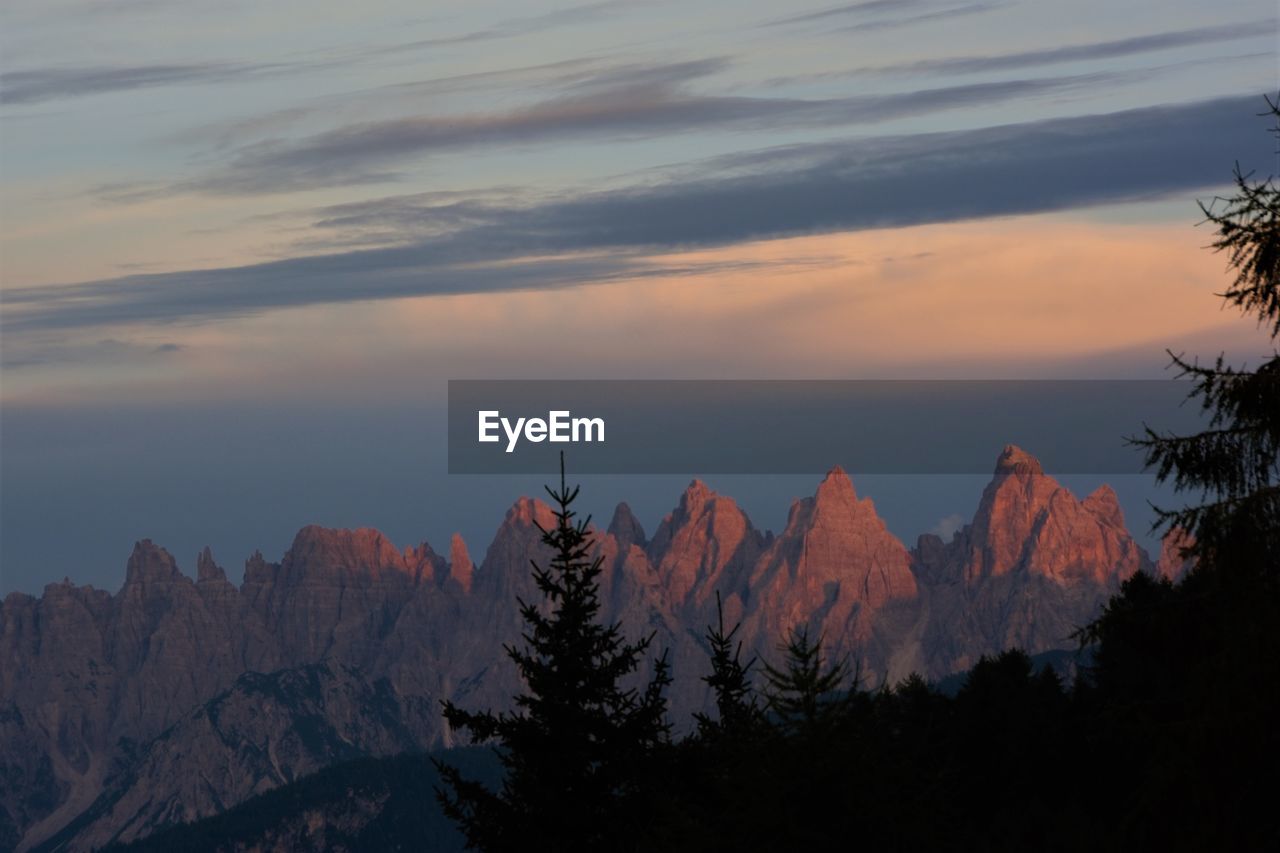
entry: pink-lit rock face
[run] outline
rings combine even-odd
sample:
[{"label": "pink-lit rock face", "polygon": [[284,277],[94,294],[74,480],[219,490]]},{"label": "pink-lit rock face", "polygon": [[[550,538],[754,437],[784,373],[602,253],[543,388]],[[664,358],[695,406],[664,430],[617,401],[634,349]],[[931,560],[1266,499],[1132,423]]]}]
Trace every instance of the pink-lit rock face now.
[{"label": "pink-lit rock face", "polygon": [[395,574],[412,576],[416,573],[407,565],[404,555],[379,531],[369,528],[353,530],[339,530],[310,525],[299,531],[282,563],[285,573],[303,578],[325,581],[343,574],[351,574],[359,577],[372,576],[379,577]]},{"label": "pink-lit rock face", "polygon": [[474,567],[464,541],[460,534],[456,533],[451,537],[449,563],[449,574],[450,580],[457,584],[464,594],[470,592]]},{"label": "pink-lit rock face", "polygon": [[739,592],[746,575],[762,550],[763,538],[732,499],[717,494],[700,481],[695,480],[685,490],[676,509],[663,519],[649,545],[648,555],[657,575],[664,599],[676,612],[688,612],[690,616],[705,616],[709,604],[713,607],[716,590],[726,597]]},{"label": "pink-lit rock face", "polygon": [[[368,754],[452,742],[437,710],[443,697],[470,707],[503,707],[522,686],[502,647],[519,639],[522,626],[516,600],[541,601],[529,568],[550,558],[539,531],[557,523],[550,506],[522,497],[509,509],[478,565],[460,535],[450,539],[447,560],[425,543],[401,550],[376,530],[302,529],[278,563],[253,554],[237,588],[207,549],[197,556],[192,581],[165,550],[140,541],[128,561],[125,582],[116,595],[67,583],[50,585],[39,598],[12,593],[0,610],[0,763],[18,773],[45,774],[47,785],[35,797],[0,778],[0,807],[33,838],[48,836],[84,810],[105,788],[127,742],[134,779],[117,802],[80,830],[70,849],[85,849],[121,830],[132,838],[173,820],[198,817],[349,754]],[[859,497],[845,472],[832,469],[812,496],[794,502],[785,529],[776,536],[759,531],[735,502],[695,480],[649,538],[627,505],[619,505],[606,531],[592,530],[600,568],[600,615],[634,638],[653,635],[653,657],[667,649],[677,679],[670,693],[673,720],[684,721],[705,702],[707,661],[699,639],[715,620],[718,593],[730,625],[740,621],[744,652],[776,660],[776,646],[794,626],[823,637],[829,657],[858,665],[869,684],[919,671],[934,678],[971,665],[981,656],[1015,645],[1032,652],[1073,646],[1072,632],[1093,617],[1122,580],[1140,569],[1175,577],[1186,570],[1172,536],[1154,565],[1128,535],[1115,493],[1105,485],[1080,501],[1022,450],[1009,446],[1000,456],[973,520],[947,541],[927,534],[911,552],[885,526],[870,499]],[[231,768],[206,777],[211,789],[194,797],[185,767]],[[300,714],[334,737],[309,742],[290,735]],[[236,751],[237,742],[282,759],[264,764]],[[186,804],[179,812],[149,807],[173,798]]]},{"label": "pink-lit rock face", "polygon": [[927,671],[940,666],[969,667],[981,656],[1015,646],[1030,650],[1072,647],[1074,631],[1092,619],[1101,603],[1136,571],[1149,569],[1152,563],[1128,532],[1113,489],[1104,485],[1081,501],[1043,471],[1037,459],[1011,444],[1002,453],[973,520],[948,543],[923,542],[917,553],[917,572],[932,582],[928,594],[931,615],[923,644]]},{"label": "pink-lit rock face", "polygon": [[947,558],[960,561],[964,577],[970,583],[1014,573],[1027,573],[1066,582],[1083,579],[1106,585],[1125,578],[1142,567],[1145,558],[1128,532],[1114,491],[1105,484],[1081,502],[1052,477],[1044,474],[1038,461],[1012,444],[999,457],[992,482],[986,487],[973,523],[961,533],[959,544]]},{"label": "pink-lit rock face", "polygon": [[918,593],[908,550],[886,528],[869,499],[859,500],[847,475],[837,467],[828,474],[813,497],[794,502],[785,528],[754,566],[748,584],[753,618],[748,622],[754,636],[779,638],[792,626],[808,625],[813,636],[824,635],[833,653],[860,655],[859,645],[868,641],[875,626],[875,611],[895,599],[914,599]]}]

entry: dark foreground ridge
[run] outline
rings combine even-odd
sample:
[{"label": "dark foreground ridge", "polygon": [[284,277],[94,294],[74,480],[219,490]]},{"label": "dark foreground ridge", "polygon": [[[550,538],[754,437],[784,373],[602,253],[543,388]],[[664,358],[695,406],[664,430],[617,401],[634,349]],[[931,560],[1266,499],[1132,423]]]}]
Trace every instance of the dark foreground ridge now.
[{"label": "dark foreground ridge", "polygon": [[[1142,850],[1273,849],[1278,837],[1266,789],[1249,781],[1258,754],[1273,754],[1278,744],[1268,712],[1277,709],[1275,687],[1265,683],[1247,703],[1227,708],[1228,698],[1187,690],[1189,679],[1207,677],[1206,662],[1221,659],[1229,638],[1218,625],[1180,643],[1163,671],[1132,677],[1151,660],[1134,645],[1094,684],[1065,688],[1053,668],[1013,651],[981,662],[972,672],[956,677],[952,696],[915,678],[888,690],[825,696],[813,718],[760,717],[733,732],[705,730],[665,751],[650,770],[652,786],[646,793],[645,830],[628,849],[658,851],[821,849],[851,839],[874,850]],[[225,813],[157,833],[133,844],[106,848],[114,853],[269,851],[462,851],[464,839],[444,816],[435,798],[438,758],[496,790],[500,771],[491,751],[475,747],[342,763],[244,802]],[[1180,592],[1168,584],[1138,580],[1132,598],[1174,613],[1140,642],[1173,640],[1174,628],[1203,601],[1204,587]],[[1236,660],[1233,675],[1250,661]]]},{"label": "dark foreground ridge", "polygon": [[498,785],[497,765],[490,751],[472,746],[440,751],[432,755],[409,754],[386,758],[365,758],[338,764],[288,785],[257,796],[221,814],[169,829],[128,845],[114,845],[105,849],[117,853],[158,853],[233,850],[304,850],[433,851],[447,853],[464,850],[464,838],[438,808],[433,793],[440,780],[432,758],[443,760]]}]

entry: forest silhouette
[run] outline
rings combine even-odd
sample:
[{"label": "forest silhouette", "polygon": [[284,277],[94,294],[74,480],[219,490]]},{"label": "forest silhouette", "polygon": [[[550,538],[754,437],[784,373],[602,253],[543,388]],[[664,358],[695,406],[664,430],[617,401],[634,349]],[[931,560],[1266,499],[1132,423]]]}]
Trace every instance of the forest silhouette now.
[{"label": "forest silhouette", "polygon": [[[285,826],[306,826],[319,811],[329,815],[329,850],[454,849],[459,842],[483,851],[783,851],[839,848],[895,851],[1280,850],[1275,768],[1280,752],[1280,577],[1280,351],[1252,368],[1170,354],[1210,419],[1207,431],[1177,436],[1151,426],[1132,440],[1160,480],[1170,482],[1188,503],[1159,510],[1157,528],[1176,533],[1193,568],[1177,583],[1140,572],[1129,578],[1092,623],[1081,628],[1071,682],[1016,648],[982,659],[949,690],[916,676],[872,688],[849,661],[828,659],[824,639],[797,625],[769,660],[744,659],[735,624],[706,625],[705,682],[713,701],[684,726],[669,718],[664,695],[671,679],[661,650],[600,620],[599,574],[589,523],[575,514],[576,487],[549,487],[556,523],[541,532],[553,558],[532,570],[542,601],[519,601],[526,630],[506,649],[525,686],[507,711],[470,710],[445,702],[443,715],[457,739],[472,744],[424,758],[367,759],[334,767],[200,822],[158,833],[126,850],[260,849]],[[1280,186],[1235,169],[1233,194],[1201,205],[1234,279],[1220,296],[1280,337]],[[340,819],[363,804],[378,812],[370,821]],[[1280,102],[1266,103],[1280,141]]]},{"label": "forest silhouette", "polygon": [[[555,557],[533,573],[545,602],[519,602],[527,626],[522,645],[506,647],[526,686],[510,712],[466,711],[446,702],[445,717],[455,731],[494,748],[505,773],[496,789],[441,760],[438,799],[474,850],[791,850],[860,847],[879,850],[1280,850],[1275,769],[1280,715],[1280,589],[1280,352],[1254,368],[1230,365],[1221,355],[1208,365],[1170,353],[1211,422],[1201,434],[1173,436],[1151,427],[1134,440],[1157,477],[1192,500],[1181,508],[1159,510],[1158,527],[1179,531],[1193,569],[1177,583],[1139,573],[1127,580],[1095,621],[1079,630],[1078,672],[1070,684],[1017,649],[981,659],[952,696],[916,676],[870,690],[844,660],[826,660],[823,640],[796,626],[772,663],[744,659],[732,625],[707,626],[707,682],[715,708],[697,715],[690,735],[675,738],[665,715],[666,661],[658,656],[646,681],[639,678],[651,640],[627,641],[619,626],[598,623],[600,558],[591,559],[590,529],[573,511],[576,488],[549,488],[557,523],[542,534]],[[1233,194],[1201,205],[1235,279],[1220,296],[1280,337],[1280,187],[1235,169]],[[1266,102],[1280,140],[1280,101]]]}]

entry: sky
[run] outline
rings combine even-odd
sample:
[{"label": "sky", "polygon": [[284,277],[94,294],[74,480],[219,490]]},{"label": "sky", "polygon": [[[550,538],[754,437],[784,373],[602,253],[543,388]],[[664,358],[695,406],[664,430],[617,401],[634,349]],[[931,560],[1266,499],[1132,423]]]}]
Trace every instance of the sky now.
[{"label": "sky", "polygon": [[[276,560],[303,523],[381,527],[402,547],[427,539],[440,551],[461,530],[477,560],[514,497],[539,490],[537,479],[448,476],[443,437],[444,383],[457,378],[1146,378],[1166,375],[1167,349],[1256,360],[1271,347],[1264,334],[1213,296],[1229,280],[1195,204],[1227,190],[1233,162],[1264,173],[1280,171],[1262,110],[1279,77],[1275,2],[874,0],[846,4],[726,2],[469,3],[11,0],[0,9],[0,594],[63,579],[116,589],[133,541],[147,536],[171,549],[188,572],[206,543],[235,579],[254,548]],[[907,541],[970,516],[985,478],[858,477],[894,532]],[[627,498],[650,530],[675,502],[688,477],[589,477],[583,492],[598,515]],[[813,492],[815,477],[716,477],[710,485],[741,499],[760,527],[781,528],[791,498]],[[1113,478],[1135,532],[1146,537],[1150,478]],[[1101,478],[1063,478],[1085,492]]]}]

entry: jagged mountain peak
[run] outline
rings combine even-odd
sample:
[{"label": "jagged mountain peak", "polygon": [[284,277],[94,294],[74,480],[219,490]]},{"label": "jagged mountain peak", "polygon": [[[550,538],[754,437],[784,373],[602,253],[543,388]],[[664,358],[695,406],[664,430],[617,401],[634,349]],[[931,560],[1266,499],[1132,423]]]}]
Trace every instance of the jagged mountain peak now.
[{"label": "jagged mountain peak", "polygon": [[668,560],[670,548],[682,541],[729,537],[735,543],[745,535],[758,536],[749,519],[733,498],[718,494],[701,481],[694,479],[684,491],[676,507],[664,517],[647,546],[648,554],[656,566]]},{"label": "jagged mountain peak", "polygon": [[259,584],[267,582],[270,578],[273,571],[272,564],[267,561],[260,550],[256,550],[246,559],[244,569],[244,584]]},{"label": "jagged mountain peak", "polygon": [[703,481],[699,479],[693,479],[681,494],[679,507],[689,513],[694,513],[699,508],[708,502],[718,497],[717,493],[713,490]]},{"label": "jagged mountain peak", "polygon": [[804,624],[827,635],[834,654],[854,654],[872,635],[875,613],[891,601],[915,600],[918,591],[907,549],[885,526],[869,500],[859,500],[847,475],[837,467],[825,477],[813,496],[794,501],[786,528],[771,542],[753,568],[747,584],[751,601],[763,602],[749,614],[746,631],[747,636],[780,637],[797,624]]},{"label": "jagged mountain peak", "polygon": [[1017,474],[1038,476],[1044,474],[1043,467],[1038,459],[1018,446],[1010,444],[1005,446],[996,463],[995,474]]},{"label": "jagged mountain peak", "polygon": [[281,564],[291,573],[317,574],[324,575],[339,573],[378,575],[390,572],[407,572],[404,555],[384,534],[373,528],[346,529],[309,525],[299,530]]},{"label": "jagged mountain peak", "polygon": [[1119,528],[1125,528],[1124,516],[1117,494],[1109,484],[1102,484],[1083,500],[1082,505],[1100,519],[1114,527]]},{"label": "jagged mountain peak", "polygon": [[210,546],[205,546],[200,552],[197,558],[197,582],[202,583],[210,583],[227,582],[226,571],[215,562]]},{"label": "jagged mountain peak", "polygon": [[815,495],[816,501],[820,504],[826,502],[838,502],[845,503],[857,500],[857,495],[851,480],[842,467],[836,466],[829,470],[819,485]]},{"label": "jagged mountain peak", "polygon": [[851,480],[842,468],[837,466],[827,473],[812,496],[794,500],[790,508],[787,524],[782,534],[783,538],[795,538],[817,527],[834,526],[851,526],[884,529],[883,521],[879,518],[873,502],[868,498],[859,499]]},{"label": "jagged mountain peak", "polygon": [[175,559],[168,551],[154,543],[149,539],[142,539],[136,543],[127,564],[125,585],[176,581],[184,578],[177,566]]},{"label": "jagged mountain peak", "polygon": [[[49,755],[70,755],[43,795],[56,803],[90,757],[104,767],[121,758],[112,745],[122,735],[144,745],[243,673],[276,671],[324,662],[347,667],[370,685],[382,678],[410,702],[424,748],[441,736],[438,700],[447,697],[476,707],[492,706],[518,689],[513,671],[503,667],[502,644],[520,637],[516,599],[537,600],[529,566],[548,557],[534,523],[551,526],[555,517],[543,501],[523,497],[509,509],[478,569],[460,536],[452,537],[446,560],[425,544],[399,552],[377,531],[303,527],[280,564],[252,555],[240,588],[216,582],[223,575],[207,548],[197,559],[198,585],[181,575],[168,552],[146,540],[135,547],[124,589],[115,596],[71,585],[51,585],[40,598],[10,594],[3,602],[0,660],[34,654],[32,667],[0,668],[1,702],[18,702],[17,743]],[[913,556],[885,526],[869,498],[859,498],[845,472],[833,468],[810,496],[796,502],[791,521],[778,537],[761,536],[734,500],[694,480],[648,543],[631,509],[620,504],[598,545],[608,561],[602,576],[603,617],[623,621],[635,637],[656,631],[691,686],[672,697],[686,711],[700,701],[705,650],[696,643],[701,629],[715,621],[717,594],[749,653],[769,654],[788,630],[803,623],[827,637],[833,655],[851,655],[870,673],[897,678],[914,669],[936,678],[1013,644],[1033,652],[1053,647],[1089,618],[1129,572],[1150,565],[1124,529],[1114,491],[1102,487],[1081,502],[1043,472],[1037,461],[1019,448],[1006,448],[975,519],[948,541],[922,535]],[[184,754],[238,755],[232,744],[194,734],[179,744]],[[45,707],[84,708],[84,715],[58,730],[34,724]],[[344,703],[325,701],[324,715],[344,733],[360,718],[341,719]],[[227,804],[244,793],[218,778],[213,794]],[[244,730],[263,735],[258,705],[249,702]],[[1161,572],[1184,571],[1167,542]],[[146,785],[171,781],[163,765]],[[138,802],[117,814],[125,824]],[[63,732],[81,733],[63,745]]]},{"label": "jagged mountain peak", "polygon": [[464,540],[460,534],[455,532],[450,541],[449,572],[450,579],[458,584],[464,592],[470,592],[474,568],[474,564],[471,559]]},{"label": "jagged mountain peak", "polygon": [[676,609],[702,607],[717,588],[725,595],[735,589],[741,576],[758,554],[761,547],[761,536],[734,500],[716,493],[700,480],[694,480],[684,491],[677,507],[662,520],[647,548],[647,553],[670,605]]},{"label": "jagged mountain peak", "polygon": [[1000,455],[995,474],[985,490],[974,519],[957,545],[961,553],[952,560],[963,562],[966,579],[972,583],[983,577],[1023,573],[1048,578],[1062,584],[1084,576],[1099,584],[1114,585],[1150,562],[1126,529],[1118,497],[1110,485],[1103,485],[1081,501],[1044,470],[1034,456],[1011,444]]},{"label": "jagged mountain peak", "polygon": [[547,530],[557,522],[550,506],[540,499],[521,495],[507,512],[504,521],[504,526],[533,526],[537,524]]},{"label": "jagged mountain peak", "polygon": [[407,547],[404,552],[405,563],[411,572],[421,579],[432,580],[442,580],[447,574],[447,562],[445,558],[435,552],[428,542],[423,541],[416,546]]},{"label": "jagged mountain peak", "polygon": [[607,529],[608,534],[616,539],[620,548],[624,550],[632,544],[644,548],[647,542],[643,527],[626,502],[620,502],[615,509],[613,516]]},{"label": "jagged mountain peak", "polygon": [[991,480],[985,488],[973,524],[981,536],[987,529],[1014,528],[1020,537],[1038,515],[1043,512],[1054,498],[1069,494],[1054,478],[1045,474],[1039,461],[1033,456],[1015,445],[1007,445],[999,457]]}]

